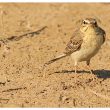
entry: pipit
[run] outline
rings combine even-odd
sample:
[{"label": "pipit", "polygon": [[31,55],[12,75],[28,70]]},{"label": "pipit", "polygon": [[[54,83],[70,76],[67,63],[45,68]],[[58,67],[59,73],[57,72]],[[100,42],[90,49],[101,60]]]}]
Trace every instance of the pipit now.
[{"label": "pipit", "polygon": [[105,41],[105,35],[106,35],[104,30],[100,27],[98,25],[96,19],[92,18],[85,18],[87,19],[82,19],[80,22],[81,24],[79,28],[77,29],[76,30],[73,34],[73,35],[70,39],[70,40],[67,45],[64,52],[62,54],[51,60],[44,64],[47,65],[48,65],[58,60],[67,56],[71,56],[74,61],[75,65],[74,63],[75,69],[75,73],[77,73],[78,62],[86,61],[87,66],[91,73],[92,73],[92,71],[90,67],[90,62],[91,58],[97,54],[102,45]]}]

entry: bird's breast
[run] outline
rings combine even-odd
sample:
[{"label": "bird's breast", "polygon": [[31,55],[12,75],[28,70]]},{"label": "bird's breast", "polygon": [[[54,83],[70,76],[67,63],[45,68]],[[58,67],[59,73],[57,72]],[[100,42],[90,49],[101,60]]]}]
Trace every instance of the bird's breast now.
[{"label": "bird's breast", "polygon": [[100,47],[103,43],[103,36],[99,34],[100,35],[94,34],[90,34],[92,35],[86,35],[83,40],[82,48],[92,48],[94,49],[97,48],[95,49],[99,48],[100,48]]},{"label": "bird's breast", "polygon": [[92,33],[94,34],[90,34],[86,35],[83,39],[83,42],[81,46],[80,50],[79,50],[75,52],[71,55],[74,60],[81,61],[85,61],[93,57],[98,51],[103,43],[103,36],[99,34],[99,35]]}]

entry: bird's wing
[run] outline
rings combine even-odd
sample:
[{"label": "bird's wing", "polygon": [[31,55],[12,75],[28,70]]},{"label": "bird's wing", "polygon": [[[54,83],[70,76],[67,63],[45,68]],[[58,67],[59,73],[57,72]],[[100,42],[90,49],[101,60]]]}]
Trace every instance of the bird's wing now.
[{"label": "bird's wing", "polygon": [[67,45],[64,52],[65,54],[69,55],[76,51],[78,51],[81,47],[83,40],[83,35],[79,29],[77,30],[73,33],[73,35],[70,39],[70,40]]},{"label": "bird's wing", "polygon": [[105,41],[106,34],[104,30],[102,28],[103,40],[103,44]]}]

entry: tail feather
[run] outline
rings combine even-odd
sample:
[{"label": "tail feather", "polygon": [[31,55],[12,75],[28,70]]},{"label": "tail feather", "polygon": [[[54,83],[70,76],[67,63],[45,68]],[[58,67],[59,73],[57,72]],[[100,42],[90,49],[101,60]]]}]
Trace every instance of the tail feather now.
[{"label": "tail feather", "polygon": [[58,60],[67,56],[67,55],[63,53],[64,54],[62,54],[55,58],[51,60],[44,64],[47,65],[48,65]]}]

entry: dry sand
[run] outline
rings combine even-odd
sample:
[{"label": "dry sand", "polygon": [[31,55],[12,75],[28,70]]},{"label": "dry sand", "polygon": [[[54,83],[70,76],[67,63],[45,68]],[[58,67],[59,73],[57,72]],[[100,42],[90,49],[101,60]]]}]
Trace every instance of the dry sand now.
[{"label": "dry sand", "polygon": [[[40,33],[31,37],[24,36],[24,38],[18,41],[12,41],[7,44],[11,49],[6,50],[4,46],[1,46],[0,51],[1,52],[0,57],[0,107],[110,107],[110,4],[100,4],[102,3],[94,4],[59,4],[34,4],[21,4],[10,3],[6,4],[0,4],[1,8],[4,12],[3,16],[0,15],[0,38],[2,39],[7,38],[11,36],[17,36],[26,33],[38,30],[44,26],[48,27]],[[62,53],[66,45],[73,33],[77,24],[76,25],[76,21],[80,19],[87,17],[94,17],[101,20],[100,26],[105,29],[107,35],[105,44],[104,44],[99,52],[91,61],[91,67],[94,71],[94,74],[90,74],[86,68],[85,62],[79,63],[79,70],[77,75],[76,73],[77,81],[75,84],[74,76],[75,78],[74,69],[74,62],[68,57],[52,64],[45,69],[46,75],[47,73],[46,79],[42,77],[43,73],[40,67],[47,61]],[[3,17],[4,29],[2,24],[2,16]],[[91,78],[94,77],[94,80]]]}]

